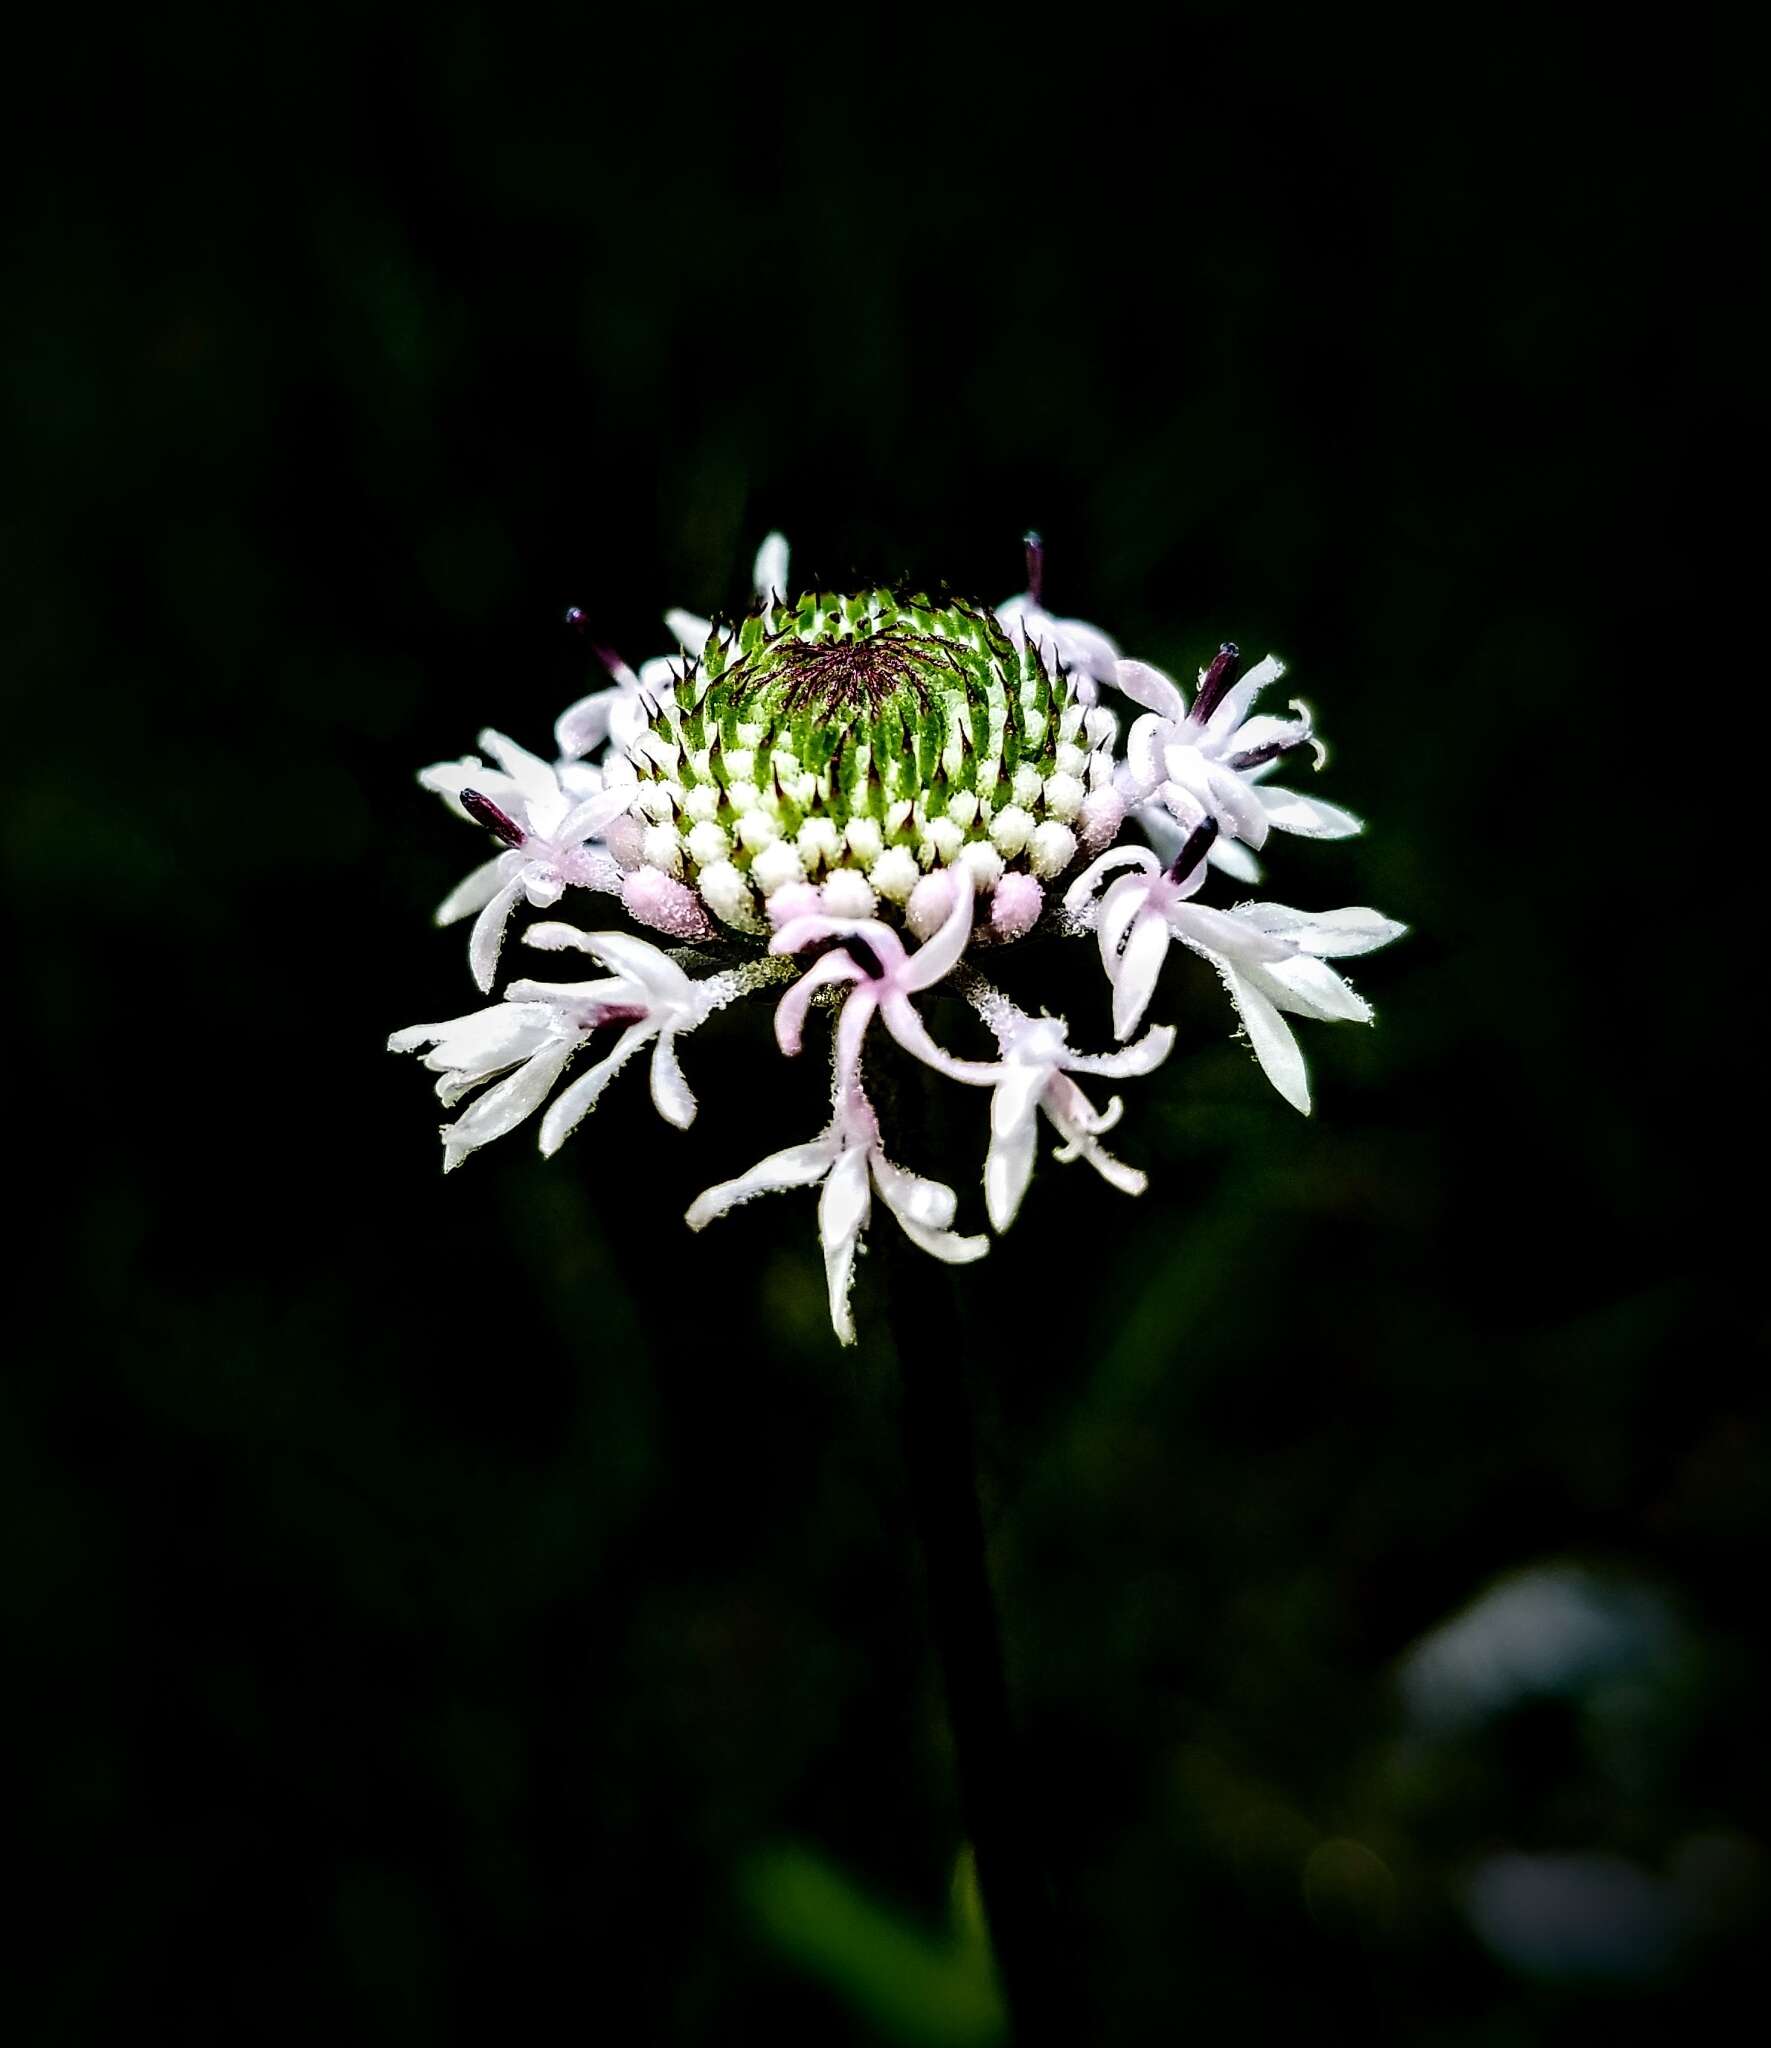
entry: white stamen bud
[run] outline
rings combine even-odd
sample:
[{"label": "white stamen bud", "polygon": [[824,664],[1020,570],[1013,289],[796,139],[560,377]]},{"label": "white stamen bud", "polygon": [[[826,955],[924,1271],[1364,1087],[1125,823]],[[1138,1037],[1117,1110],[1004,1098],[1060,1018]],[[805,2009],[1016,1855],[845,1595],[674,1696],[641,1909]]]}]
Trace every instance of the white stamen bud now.
[{"label": "white stamen bud", "polygon": [[749,808],[740,817],[735,831],[740,845],[753,852],[758,852],[780,838],[778,822],[762,808]]},{"label": "white stamen bud", "polygon": [[796,841],[801,857],[809,871],[822,864],[833,863],[842,839],[834,821],[826,817],[807,819],[800,829]]},{"label": "white stamen bud", "polygon": [[969,829],[976,819],[979,811],[979,801],[975,793],[969,790],[959,790],[949,798],[948,813],[962,828]]},{"label": "white stamen bud", "polygon": [[687,836],[687,848],[692,859],[700,866],[728,859],[731,851],[729,836],[721,827],[710,821],[703,821],[693,826]]},{"label": "white stamen bud", "polygon": [[727,796],[733,810],[740,815],[758,809],[762,801],[761,793],[754,783],[746,782],[734,782],[728,787]]},{"label": "white stamen bud", "polygon": [[1012,784],[1013,795],[1016,802],[1029,809],[1038,804],[1042,790],[1042,780],[1038,770],[1030,764],[1024,763],[1016,769]]},{"label": "white stamen bud", "polygon": [[753,881],[766,897],[781,887],[804,879],[804,865],[794,845],[783,840],[776,840],[757,853],[750,870]]},{"label": "white stamen bud", "polygon": [[754,898],[745,877],[733,864],[728,861],[714,863],[701,870],[697,879],[700,892],[707,905],[723,922],[745,932],[759,932],[766,928],[757,912]]},{"label": "white stamen bud", "polygon": [[962,847],[955,865],[965,866],[972,874],[976,892],[981,895],[993,889],[1004,873],[1004,860],[994,847],[983,841],[973,841]]},{"label": "white stamen bud", "polygon": [[1022,851],[1033,831],[1035,821],[1027,810],[1017,805],[1009,805],[997,812],[990,822],[990,840],[1004,856],[1011,859]]},{"label": "white stamen bud", "polygon": [[919,882],[919,871],[914,857],[905,847],[895,847],[885,850],[870,867],[868,878],[878,894],[899,904],[906,901]]},{"label": "white stamen bud", "polygon": [[860,919],[872,916],[877,906],[874,891],[863,876],[851,869],[841,869],[831,874],[822,887],[821,904],[824,915]]},{"label": "white stamen bud", "polygon": [[1068,821],[1075,818],[1082,806],[1086,793],[1084,783],[1072,774],[1058,773],[1046,779],[1044,786],[1045,807],[1050,817],[1059,821]]},{"label": "white stamen bud", "polygon": [[735,748],[725,752],[723,757],[730,784],[754,783],[756,776],[755,754],[752,748]]},{"label": "white stamen bud", "polygon": [[683,805],[684,814],[691,823],[711,822],[716,818],[720,800],[720,793],[716,785],[702,783],[686,790]]},{"label": "white stamen bud", "polygon": [[853,857],[865,867],[870,867],[881,855],[884,843],[879,824],[870,817],[850,819],[843,836]]},{"label": "white stamen bud", "polygon": [[660,823],[647,829],[642,838],[642,858],[645,863],[674,876],[680,874],[682,862],[682,839],[675,826]]},{"label": "white stamen bud", "polygon": [[943,869],[937,869],[917,882],[905,910],[906,925],[918,939],[926,940],[943,925],[952,908],[955,883],[953,877]]},{"label": "white stamen bud", "polygon": [[965,842],[965,836],[961,827],[950,817],[943,816],[930,821],[925,830],[919,852],[924,853],[930,863],[938,859],[943,865],[951,862]]},{"label": "white stamen bud", "polygon": [[1033,834],[1029,854],[1029,864],[1035,874],[1048,878],[1061,874],[1076,858],[1077,838],[1068,826],[1053,821],[1039,826]]}]

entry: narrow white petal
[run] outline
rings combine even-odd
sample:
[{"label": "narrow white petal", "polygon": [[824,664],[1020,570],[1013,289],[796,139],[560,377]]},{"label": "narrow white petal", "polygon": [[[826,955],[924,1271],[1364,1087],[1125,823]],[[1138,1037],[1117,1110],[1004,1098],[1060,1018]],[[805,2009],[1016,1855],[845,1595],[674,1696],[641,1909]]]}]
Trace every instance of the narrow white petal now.
[{"label": "narrow white petal", "polygon": [[503,878],[502,856],[496,856],[473,870],[439,905],[434,914],[434,922],[439,926],[446,926],[480,910],[497,891]]},{"label": "narrow white petal", "polygon": [[994,1129],[984,1171],[985,1206],[991,1223],[998,1232],[1006,1231],[1014,1220],[1030,1182],[1037,1150],[1037,1096],[1027,1105],[1028,1113]]},{"label": "narrow white petal", "polygon": [[648,1020],[627,1027],[607,1056],[567,1088],[550,1108],[540,1130],[540,1148],[544,1156],[552,1156],[587,1112],[594,1107],[609,1083],[653,1034],[656,1027]]},{"label": "narrow white petal", "polygon": [[1270,653],[1241,677],[1225,694],[1214,711],[1205,729],[1208,740],[1215,743],[1224,739],[1243,723],[1255,698],[1268,684],[1279,679],[1285,672],[1284,664]]},{"label": "narrow white petal", "polygon": [[876,1143],[869,1151],[868,1156],[873,1179],[888,1207],[902,1220],[929,1228],[944,1229],[951,1225],[957,1208],[957,1196],[951,1187],[901,1168],[887,1158]]},{"label": "narrow white petal", "polygon": [[1146,911],[1135,917],[1114,977],[1112,1013],[1115,1037],[1123,1041],[1131,1036],[1139,1024],[1152,997],[1169,944],[1170,935],[1167,921],[1158,913]]},{"label": "narrow white petal", "polygon": [[638,784],[606,788],[584,799],[568,812],[553,833],[554,843],[562,849],[575,845],[604,831],[616,819],[632,808],[639,792]]},{"label": "narrow white petal", "polygon": [[1150,1029],[1142,1038],[1118,1052],[1104,1055],[1075,1055],[1066,1057],[1064,1064],[1067,1070],[1112,1078],[1121,1078],[1148,1075],[1167,1058],[1175,1043],[1176,1033],[1174,1027],[1159,1025]]},{"label": "narrow white petal", "polygon": [[971,1263],[985,1256],[989,1249],[989,1239],[986,1235],[965,1236],[923,1225],[901,1215],[898,1220],[905,1233],[918,1248],[945,1263],[954,1264]]},{"label": "narrow white petal", "polygon": [[503,770],[516,784],[529,804],[557,804],[560,795],[557,779],[552,766],[496,730],[488,728],[480,733],[478,743],[483,751],[492,756]]},{"label": "narrow white petal", "polygon": [[1148,874],[1159,873],[1162,863],[1147,849],[1134,846],[1121,846],[1105,852],[1089,865],[1067,890],[1064,899],[1064,908],[1072,917],[1082,917],[1106,876],[1120,868],[1136,866]]},{"label": "narrow white petal", "polygon": [[697,1108],[696,1100],[684,1076],[674,1048],[674,1031],[666,1030],[659,1034],[652,1058],[651,1071],[651,1090],[654,1103],[663,1119],[684,1130],[694,1121]]},{"label": "narrow white petal", "polygon": [[556,720],[554,731],[556,746],[563,760],[574,760],[594,750],[608,737],[611,706],[623,693],[619,688],[605,686],[574,703]]},{"label": "narrow white petal", "polygon": [[1171,677],[1151,665],[1139,661],[1122,659],[1118,662],[1116,680],[1118,688],[1134,701],[1165,720],[1178,721],[1186,716],[1186,699]]},{"label": "narrow white petal", "polygon": [[784,598],[790,593],[788,583],[790,554],[788,542],[780,532],[771,532],[759,547],[753,567],[753,589],[759,598],[767,599],[772,596]]},{"label": "narrow white petal", "polygon": [[1099,953],[1109,978],[1116,978],[1119,961],[1131,924],[1148,906],[1150,889],[1147,879],[1140,874],[1123,876],[1109,886],[1101,901],[1097,915],[1096,930]]},{"label": "narrow white petal", "polygon": [[1326,1021],[1371,1022],[1371,1005],[1325,962],[1311,956],[1300,955],[1257,971],[1261,986],[1280,1009]]},{"label": "narrow white petal", "polygon": [[1309,1114],[1310,1099],[1306,1067],[1295,1038],[1274,1006],[1250,979],[1225,963],[1219,968],[1262,1069],[1282,1096],[1303,1114]]},{"label": "narrow white petal", "polygon": [[1207,854],[1208,862],[1233,879],[1252,885],[1260,880],[1262,871],[1259,862],[1248,848],[1238,840],[1220,834],[1212,843]]},{"label": "narrow white petal", "polygon": [[476,984],[484,991],[490,991],[494,981],[497,963],[508,918],[524,888],[520,873],[495,894],[482,908],[471,933],[469,951],[470,968]]},{"label": "narrow white petal", "polygon": [[1347,957],[1371,951],[1406,933],[1407,927],[1365,906],[1350,906],[1317,914],[1270,902],[1251,902],[1237,906],[1237,915],[1266,931],[1289,936],[1299,951],[1322,957]]},{"label": "narrow white petal", "polygon": [[699,657],[711,635],[712,629],[709,620],[681,609],[672,609],[664,615],[667,628],[687,654]]},{"label": "narrow white petal", "polygon": [[1255,793],[1273,828],[1313,838],[1334,839],[1355,835],[1363,830],[1363,821],[1338,806],[1271,785],[1263,784],[1256,787]]},{"label": "narrow white petal", "polygon": [[1279,961],[1292,957],[1292,947],[1285,939],[1266,933],[1245,921],[1237,912],[1227,912],[1198,903],[1184,903],[1171,906],[1167,919],[1176,936],[1199,950],[1236,961]]},{"label": "narrow white petal", "polygon": [[856,1340],[849,1300],[856,1252],[869,1218],[871,1206],[867,1150],[856,1145],[844,1151],[826,1177],[819,1201],[819,1232],[826,1268],[829,1305],[833,1327],[840,1341],[849,1345]]},{"label": "narrow white petal", "polygon": [[825,1178],[838,1154],[841,1142],[830,1132],[817,1139],[783,1149],[763,1159],[744,1174],[706,1189],[690,1206],[685,1219],[690,1230],[699,1231],[710,1222],[762,1194],[811,1185]]},{"label": "narrow white petal", "polygon": [[548,1094],[577,1047],[575,1041],[563,1040],[535,1054],[513,1073],[477,1099],[454,1122],[443,1129],[447,1166],[453,1166],[461,1156],[507,1133],[535,1111]]}]

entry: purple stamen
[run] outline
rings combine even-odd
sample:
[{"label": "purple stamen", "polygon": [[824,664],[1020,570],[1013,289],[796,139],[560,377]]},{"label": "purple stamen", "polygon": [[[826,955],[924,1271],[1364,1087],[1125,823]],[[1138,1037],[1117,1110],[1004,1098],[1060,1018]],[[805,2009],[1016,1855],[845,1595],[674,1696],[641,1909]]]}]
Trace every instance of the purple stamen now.
[{"label": "purple stamen", "polygon": [[589,622],[588,613],[581,607],[574,605],[567,608],[564,614],[564,622],[569,629],[581,633],[587,630]]},{"label": "purple stamen", "polygon": [[592,643],[592,653],[597,660],[610,674],[618,679],[627,669],[627,665],[617,651],[600,643]]},{"label": "purple stamen", "polygon": [[460,802],[471,818],[492,832],[512,848],[520,848],[528,835],[491,799],[474,789],[463,789],[459,794]]},{"label": "purple stamen", "polygon": [[1168,871],[1169,879],[1174,882],[1184,881],[1205,857],[1219,833],[1219,825],[1215,818],[1208,817],[1188,834]]},{"label": "purple stamen", "polygon": [[1305,734],[1291,739],[1273,740],[1241,752],[1229,758],[1227,765],[1233,770],[1244,771],[1314,745],[1309,735]]},{"label": "purple stamen", "polygon": [[1042,538],[1036,531],[1029,531],[1024,537],[1024,543],[1029,594],[1036,606],[1042,604],[1043,588],[1044,546]]},{"label": "purple stamen", "polygon": [[875,951],[867,941],[855,936],[847,936],[841,940],[841,945],[872,980],[883,979],[883,967]]},{"label": "purple stamen", "polygon": [[1191,711],[1191,722],[1202,725],[1211,717],[1229,686],[1231,669],[1239,658],[1239,649],[1234,642],[1226,641],[1201,676],[1198,693]]}]

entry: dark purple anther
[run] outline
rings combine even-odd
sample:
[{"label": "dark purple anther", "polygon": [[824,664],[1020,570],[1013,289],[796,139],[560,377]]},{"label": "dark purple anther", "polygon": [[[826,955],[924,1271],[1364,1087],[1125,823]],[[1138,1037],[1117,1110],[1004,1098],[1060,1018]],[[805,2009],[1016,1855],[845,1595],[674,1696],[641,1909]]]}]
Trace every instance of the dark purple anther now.
[{"label": "dark purple anther", "polygon": [[567,608],[564,615],[564,623],[575,632],[583,633],[588,627],[589,621],[587,612],[581,607],[573,605]]},{"label": "dark purple anther", "polygon": [[1183,882],[1206,856],[1219,831],[1219,826],[1215,818],[1207,818],[1188,834],[1168,872],[1171,881]]},{"label": "dark purple anther", "polygon": [[1227,764],[1233,771],[1244,771],[1259,766],[1288,754],[1309,747],[1314,743],[1306,736],[1290,739],[1269,741],[1261,745],[1247,749],[1229,758]]},{"label": "dark purple anther", "polygon": [[482,793],[472,789],[464,789],[458,794],[461,804],[471,818],[492,832],[509,847],[518,848],[523,844],[527,835],[503,810]]},{"label": "dark purple anther", "polygon": [[1230,685],[1232,668],[1239,658],[1239,649],[1235,643],[1226,641],[1203,673],[1191,714],[1191,722],[1200,726],[1210,718]]},{"label": "dark purple anther", "polygon": [[1024,537],[1024,543],[1029,595],[1036,606],[1042,603],[1043,585],[1044,545],[1042,538],[1036,531],[1030,531]]}]

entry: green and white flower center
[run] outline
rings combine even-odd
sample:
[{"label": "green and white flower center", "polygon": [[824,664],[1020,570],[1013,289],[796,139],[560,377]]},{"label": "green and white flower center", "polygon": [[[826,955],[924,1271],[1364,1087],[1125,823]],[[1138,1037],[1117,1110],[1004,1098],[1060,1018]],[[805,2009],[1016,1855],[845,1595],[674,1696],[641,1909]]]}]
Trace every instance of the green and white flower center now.
[{"label": "green and white flower center", "polygon": [[807,593],[791,607],[763,602],[735,624],[718,626],[628,752],[641,783],[634,814],[643,821],[642,861],[695,886],[716,916],[743,929],[759,925],[761,902],[790,884],[821,884],[833,910],[850,894],[859,915],[878,903],[904,905],[923,874],[963,861],[980,893],[991,891],[1010,870],[1050,879],[1072,866],[1090,777],[1083,708],[1032,644],[1018,650],[988,610],[876,589],[849,595]]}]

